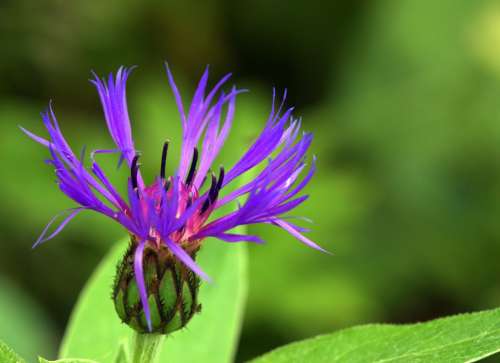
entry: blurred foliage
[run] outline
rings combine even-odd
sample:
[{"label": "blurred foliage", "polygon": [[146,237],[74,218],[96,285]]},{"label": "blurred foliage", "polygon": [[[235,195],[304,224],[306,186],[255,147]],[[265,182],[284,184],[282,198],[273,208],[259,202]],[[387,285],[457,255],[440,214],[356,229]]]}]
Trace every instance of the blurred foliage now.
[{"label": "blurred foliage", "polygon": [[[374,322],[413,322],[462,311],[499,306],[500,197],[500,2],[496,0],[391,1],[365,2],[334,1],[232,2],[224,0],[169,2],[152,1],[65,2],[54,0],[44,1],[3,1],[0,5],[0,41],[4,45],[0,68],[0,150],[3,156],[2,235],[1,272],[31,293],[61,332],[81,286],[111,243],[123,234],[120,228],[102,217],[83,213],[58,237],[32,253],[29,246],[53,214],[72,205],[57,190],[51,170],[42,163],[48,152],[19,133],[18,124],[43,134],[39,113],[52,97],[60,124],[75,150],[111,147],[95,92],[86,81],[92,69],[103,75],[123,65],[139,64],[129,82],[128,99],[137,146],[143,153],[143,168],[150,179],[157,171],[162,143],[166,137],[179,147],[180,121],[160,62],[169,60],[184,95],[190,96],[205,64],[211,64],[212,80],[228,71],[235,71],[235,83],[253,92],[240,95],[233,129],[225,154],[217,161],[229,166],[262,127],[270,108],[272,86],[289,87],[289,102],[296,105],[306,130],[315,132],[313,151],[318,157],[318,172],[308,189],[311,199],[294,214],[313,218],[310,237],[334,253],[333,258],[308,249],[284,233],[269,227],[255,227],[269,244],[250,247],[250,294],[239,359],[253,357],[283,343],[359,323]],[[116,171],[116,160],[110,156],[100,156],[116,182],[124,179],[125,168]],[[174,168],[178,148],[173,146],[168,168]]]},{"label": "blurred foliage", "polygon": [[44,312],[40,306],[36,304],[28,293],[22,290],[6,279],[2,277],[0,280],[0,310],[2,313],[2,323],[0,326],[0,339],[7,344],[17,353],[31,362],[36,360],[39,355],[53,355],[55,351],[56,338],[54,326],[46,316]]}]

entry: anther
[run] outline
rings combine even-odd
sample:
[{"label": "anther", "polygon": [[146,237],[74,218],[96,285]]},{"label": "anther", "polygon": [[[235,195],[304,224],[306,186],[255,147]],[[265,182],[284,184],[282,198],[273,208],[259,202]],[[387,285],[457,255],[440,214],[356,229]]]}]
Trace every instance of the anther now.
[{"label": "anther", "polygon": [[165,175],[166,163],[169,141],[166,141],[163,146],[162,153],[161,164],[160,175],[162,179],[165,179]]},{"label": "anther", "polygon": [[223,181],[224,180],[225,172],[224,167],[221,166],[220,168],[218,181],[216,189],[218,193],[222,187]]},{"label": "anther", "polygon": [[200,211],[200,215],[201,214],[205,213],[208,208],[210,204],[210,201],[208,196],[207,198],[204,202]]},{"label": "anther", "polygon": [[193,151],[192,161],[190,167],[187,178],[186,179],[185,184],[189,186],[193,180],[196,169],[198,157],[198,150],[196,146]]},{"label": "anther", "polygon": [[213,197],[216,192],[217,183],[217,179],[214,173],[212,173],[212,181],[210,189],[208,193],[208,195],[201,208],[200,213],[201,214],[205,213],[205,212],[213,201]]},{"label": "anther", "polygon": [[133,159],[131,165],[131,180],[133,189],[136,189],[138,186],[137,177],[139,166],[138,161],[139,157],[140,156],[136,154]]},{"label": "anther", "polygon": [[213,195],[216,193],[217,183],[217,179],[214,173],[212,173],[212,179],[211,186],[209,192],[208,199],[212,200]]},{"label": "anther", "polygon": [[225,172],[223,167],[221,165],[220,169],[218,181],[213,194],[211,197],[211,203],[214,203],[218,196],[219,192],[222,187],[223,179],[224,181]]},{"label": "anther", "polygon": [[168,191],[171,185],[171,181],[169,180],[167,180],[164,185],[164,188],[165,192],[169,192]]}]

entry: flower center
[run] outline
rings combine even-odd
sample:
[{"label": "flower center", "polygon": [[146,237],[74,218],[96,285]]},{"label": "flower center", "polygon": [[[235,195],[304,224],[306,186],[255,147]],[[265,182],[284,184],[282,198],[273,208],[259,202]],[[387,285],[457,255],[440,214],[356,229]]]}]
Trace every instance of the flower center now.
[{"label": "flower center", "polygon": [[[150,241],[160,246],[162,238],[157,228],[158,224],[153,222],[151,216],[162,218],[173,218],[173,214],[169,216],[162,208],[175,208],[175,218],[180,219],[187,211],[190,215],[179,227],[168,235],[171,240],[187,248],[197,248],[200,241],[191,237],[198,233],[209,217],[213,209],[223,182],[225,173],[221,166],[218,178],[213,172],[211,178],[211,187],[201,196],[197,187],[193,183],[195,177],[199,154],[196,146],[193,150],[192,160],[185,181],[175,177],[166,177],[166,164],[169,141],[163,145],[160,169],[160,176],[151,184],[140,189],[138,179],[139,163],[138,165],[139,154],[134,157],[131,166],[131,184],[133,189],[137,194],[143,214],[150,222],[149,233]],[[204,185],[204,180],[199,187]]]}]

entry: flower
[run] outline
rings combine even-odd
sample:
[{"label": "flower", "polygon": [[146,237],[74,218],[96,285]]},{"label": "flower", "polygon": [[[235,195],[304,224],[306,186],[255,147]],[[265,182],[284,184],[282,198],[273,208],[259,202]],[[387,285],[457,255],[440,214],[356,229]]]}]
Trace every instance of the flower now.
[{"label": "flower", "polygon": [[[131,263],[148,328],[152,330],[148,294],[143,262],[145,250],[166,250],[174,259],[205,280],[210,279],[196,263],[194,257],[206,237],[214,237],[230,243],[244,241],[262,243],[257,235],[236,234],[229,232],[236,226],[262,223],[274,225],[286,231],[308,246],[327,252],[302,234],[307,230],[291,223],[284,215],[307,199],[308,195],[298,196],[314,174],[315,159],[307,171],[305,157],[313,138],[311,133],[301,133],[301,121],[292,117],[292,107],[282,112],[283,102],[277,110],[274,106],[275,96],[273,91],[272,109],[262,132],[234,166],[227,170],[221,166],[216,175],[210,170],[229,133],[234,116],[236,96],[242,92],[234,87],[227,94],[220,90],[231,74],[223,78],[207,93],[208,67],[200,79],[189,108],[186,113],[181,97],[167,64],[167,76],[179,111],[183,132],[180,162],[174,175],[168,177],[165,173],[169,142],[163,145],[159,176],[148,186],[141,176],[138,153],[133,141],[126,99],[126,83],[132,69],[121,67],[116,74],[102,79],[95,75],[91,81],[97,89],[101,101],[108,130],[116,146],[117,150],[95,150],[90,154],[91,168],[85,168],[83,156],[77,157],[62,134],[51,104],[41,117],[50,137],[46,139],[21,128],[32,139],[48,148],[51,158],[46,162],[55,168],[59,188],[64,194],[77,203],[78,207],[62,212],[67,214],[51,234],[47,232],[58,216],[51,220],[36,242],[34,247],[54,237],[82,210],[92,210],[103,214],[121,224],[131,235],[134,246]],[[95,159],[96,154],[119,152],[119,163],[126,162],[130,171],[127,197],[119,194]],[[225,194],[225,187],[266,160],[267,164],[252,180]],[[213,212],[224,205],[241,200],[233,212],[221,217],[209,219]],[[203,186],[207,177],[211,182]]]}]

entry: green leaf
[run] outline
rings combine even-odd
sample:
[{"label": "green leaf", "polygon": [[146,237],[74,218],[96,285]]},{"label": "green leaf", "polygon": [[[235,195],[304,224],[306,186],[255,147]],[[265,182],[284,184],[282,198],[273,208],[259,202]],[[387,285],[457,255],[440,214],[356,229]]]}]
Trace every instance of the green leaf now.
[{"label": "green leaf", "polygon": [[308,362],[415,362],[452,363],[473,362],[494,354],[500,351],[500,308],[481,312],[465,314],[434,320],[429,322],[410,325],[370,325],[357,327],[291,344],[277,349],[253,361],[253,363]]},{"label": "green leaf", "polygon": [[4,276],[0,276],[0,312],[1,316],[0,333],[0,338],[4,341],[13,349],[30,362],[36,361],[38,355],[53,356],[55,353],[56,334],[52,323],[43,310],[24,288],[22,289]]},{"label": "green leaf", "polygon": [[71,358],[55,360],[47,360],[41,357],[39,357],[39,363],[100,363],[93,360],[76,358]]},{"label": "green leaf", "polygon": [[85,286],[72,313],[60,350],[60,357],[65,358],[78,356],[107,362],[113,359],[121,341],[126,340],[130,334],[130,329],[119,320],[111,300],[111,287],[118,262],[124,254],[128,241],[124,240],[116,244],[97,268]]},{"label": "green leaf", "polygon": [[21,358],[9,347],[2,341],[0,339],[0,362],[5,363],[24,363],[25,361]]},{"label": "green leaf", "polygon": [[[245,244],[229,245],[224,242],[216,240],[206,240],[203,257],[200,253],[200,264],[213,279],[213,283],[205,283],[201,285],[199,294],[202,307],[201,313],[193,318],[186,328],[167,337],[160,355],[159,362],[211,362],[216,363],[233,362],[235,352],[240,332],[247,292],[247,257]],[[245,233],[240,228],[236,233]]]},{"label": "green leaf", "polygon": [[127,350],[127,346],[126,342],[122,342],[124,343],[120,344],[118,351],[114,360],[114,363],[127,363],[129,362]]},{"label": "green leaf", "polygon": [[[194,317],[185,329],[169,335],[165,341],[159,361],[178,362],[230,362],[233,358],[240,329],[247,289],[246,268],[246,246],[242,244],[227,244],[218,240],[206,239],[197,259],[200,265],[213,279],[213,283],[202,283],[199,294],[199,299],[202,305],[202,312]],[[104,362],[109,362],[114,360],[120,345],[124,341],[130,341],[133,331],[119,320],[110,297],[112,284],[117,264],[125,252],[129,240],[123,240],[114,247],[95,271],[83,291],[71,316],[60,350],[60,357],[84,357]]]}]

